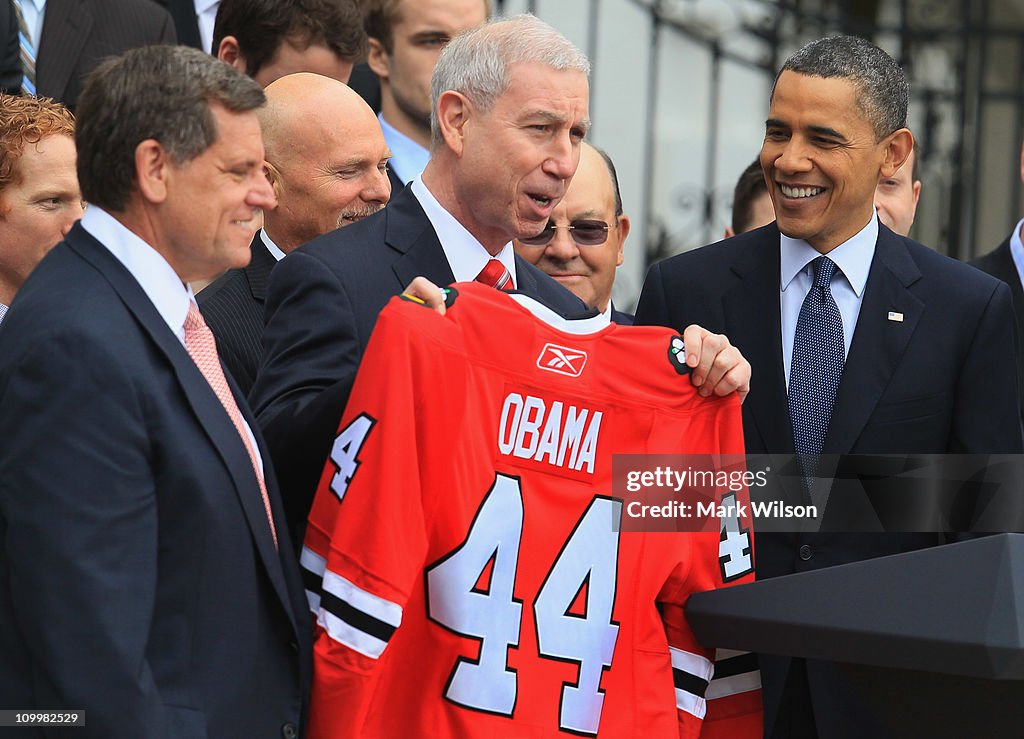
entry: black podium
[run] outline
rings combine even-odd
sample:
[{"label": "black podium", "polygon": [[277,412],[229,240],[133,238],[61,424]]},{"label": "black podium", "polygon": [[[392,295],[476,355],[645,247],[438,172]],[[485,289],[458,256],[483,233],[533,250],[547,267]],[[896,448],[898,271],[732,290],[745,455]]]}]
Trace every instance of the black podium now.
[{"label": "black podium", "polygon": [[691,596],[686,613],[699,641],[710,646],[839,662],[865,700],[897,737],[997,737],[1024,736],[1024,534],[1003,534],[773,579]]}]

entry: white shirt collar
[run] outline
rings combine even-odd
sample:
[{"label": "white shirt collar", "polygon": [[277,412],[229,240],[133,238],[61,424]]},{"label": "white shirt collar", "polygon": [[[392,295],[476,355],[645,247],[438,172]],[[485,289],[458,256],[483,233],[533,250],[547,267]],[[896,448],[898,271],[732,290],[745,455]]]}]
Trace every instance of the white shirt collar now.
[{"label": "white shirt collar", "polygon": [[[473,281],[492,257],[478,240],[450,213],[441,205],[423,182],[421,177],[417,176],[411,183],[412,192],[419,202],[435,231],[450,266],[456,282]],[[518,285],[512,242],[508,242],[494,258],[499,259],[512,276],[513,284]]]},{"label": "white shirt collar", "polygon": [[396,129],[385,120],[382,114],[378,114],[378,118],[383,135],[392,155],[390,163],[395,173],[403,183],[408,183],[421,174],[430,158],[429,150]]},{"label": "white shirt collar", "polygon": [[266,232],[265,229],[260,229],[259,233],[263,243],[274,257],[277,262],[284,258],[285,254],[273,241]]},{"label": "white shirt collar", "polygon": [[82,227],[111,252],[133,276],[169,327],[184,345],[184,323],[190,304],[194,299],[191,288],[185,285],[167,261],[146,242],[101,208],[91,204],[86,210],[81,222]]},{"label": "white shirt collar", "polygon": [[[826,255],[835,263],[858,297],[862,296],[866,283],[877,240],[879,229],[877,215],[874,211],[867,225],[851,238],[835,248]],[[780,268],[781,290],[785,291],[796,276],[821,254],[804,240],[794,239],[780,233],[781,261]]]}]

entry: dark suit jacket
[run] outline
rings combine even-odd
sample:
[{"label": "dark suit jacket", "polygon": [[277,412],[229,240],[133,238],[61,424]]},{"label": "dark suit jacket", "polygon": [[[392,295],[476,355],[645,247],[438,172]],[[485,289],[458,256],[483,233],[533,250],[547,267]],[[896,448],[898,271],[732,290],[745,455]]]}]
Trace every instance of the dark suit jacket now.
[{"label": "dark suit jacket", "polygon": [[18,31],[18,25],[12,0],[3,0],[0,4],[0,92],[11,94],[19,94],[21,89],[22,77]]},{"label": "dark suit jacket", "polygon": [[[400,293],[418,275],[445,286],[455,280],[436,234],[410,188],[394,195],[386,208],[379,213],[318,238],[287,255],[274,269],[267,297],[263,360],[250,398],[269,445],[284,493],[286,512],[296,535],[302,530],[357,369],[378,315],[390,298]],[[516,256],[518,289],[548,304],[555,310],[567,314],[588,310],[580,300],[535,267]]]},{"label": "dark suit jacket", "polygon": [[151,0],[47,0],[37,55],[36,74],[37,94],[51,97],[73,108],[84,86],[84,78],[105,58],[118,55],[129,49],[157,43],[176,43],[174,25],[169,13]]},{"label": "dark suit jacket", "polygon": [[194,0],[155,0],[162,6],[166,8],[173,20],[178,43],[196,48],[207,53],[211,53],[211,49],[203,48],[195,8]]},{"label": "dark suit jacket", "polygon": [[621,325],[633,325],[635,320],[633,315],[616,309],[614,308],[614,304],[612,304],[611,322]]},{"label": "dark suit jacket", "polygon": [[350,88],[356,91],[373,110],[375,114],[380,112],[381,95],[379,79],[365,61],[354,66],[348,84]]},{"label": "dark suit jacket", "polygon": [[[1009,288],[992,278],[896,234],[881,224],[876,249],[824,446],[824,454],[943,453],[1019,453],[1024,446],[1017,414],[1006,410],[1016,406],[1017,380],[1013,362],[1014,333]],[[788,410],[781,341],[779,232],[774,224],[655,264],[646,278],[636,315],[637,324],[659,324],[681,329],[692,322],[728,336],[753,366],[751,390],[742,408],[747,454],[794,453],[794,444]],[[937,534],[771,535],[756,538],[758,578],[769,577],[874,557],[938,543]],[[808,660],[807,670],[820,738],[887,736],[868,710],[857,702],[835,665]],[[769,733],[777,718],[790,659],[761,655],[761,666],[765,705],[765,725]],[[904,314],[902,322],[887,320],[890,310]]]},{"label": "dark suit jacket", "polygon": [[407,183],[403,182],[397,175],[390,162],[389,162],[386,167],[387,176],[391,185],[391,196],[394,197],[399,192],[405,188]]},{"label": "dark suit jacket", "polygon": [[205,319],[216,339],[220,357],[238,384],[243,394],[247,396],[254,382],[262,351],[261,339],[264,321],[264,304],[271,271],[277,262],[263,242],[258,231],[251,244],[251,262],[246,268],[229,270],[195,296]]},{"label": "dark suit jacket", "polygon": [[[5,705],[36,709],[85,709],[88,726],[74,730],[78,736],[108,739],[238,737],[279,737],[286,723],[299,727],[311,677],[311,623],[270,466],[266,475],[280,543],[276,551],[249,456],[232,422],[198,368],[130,273],[78,224],[26,281],[0,330],[0,526],[0,695]],[[245,401],[238,404],[257,437],[265,461],[269,457]]]},{"label": "dark suit jacket", "polygon": [[1010,250],[1010,238],[1008,237],[997,249],[970,262],[971,265],[998,278],[1008,285],[1011,293],[1016,323],[1018,341],[1016,354],[1021,405],[1021,416],[1024,423],[1024,290]]}]

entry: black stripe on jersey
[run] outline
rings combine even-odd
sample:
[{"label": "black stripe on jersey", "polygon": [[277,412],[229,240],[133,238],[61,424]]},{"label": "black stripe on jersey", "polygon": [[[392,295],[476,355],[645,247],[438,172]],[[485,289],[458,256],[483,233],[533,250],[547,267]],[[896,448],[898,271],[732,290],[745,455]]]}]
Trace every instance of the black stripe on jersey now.
[{"label": "black stripe on jersey", "polygon": [[673,675],[675,688],[694,695],[703,699],[705,695],[709,682],[700,677],[677,668],[673,668]]},{"label": "black stripe on jersey", "polygon": [[714,669],[713,679],[719,679],[726,678],[745,673],[754,672],[759,669],[759,665],[756,655],[748,652],[715,662]]},{"label": "black stripe on jersey", "polygon": [[304,587],[309,592],[322,596],[323,594],[323,573],[319,574],[303,566],[300,569]]},{"label": "black stripe on jersey", "polygon": [[321,606],[329,612],[355,629],[385,642],[389,641],[397,628],[369,614],[356,608],[328,591],[323,591],[321,598]]}]

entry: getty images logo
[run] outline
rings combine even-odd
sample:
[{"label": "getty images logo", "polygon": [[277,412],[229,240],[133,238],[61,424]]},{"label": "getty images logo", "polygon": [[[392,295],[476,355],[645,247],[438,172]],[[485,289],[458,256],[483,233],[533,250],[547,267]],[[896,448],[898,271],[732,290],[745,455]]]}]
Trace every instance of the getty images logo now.
[{"label": "getty images logo", "polygon": [[580,376],[585,366],[587,359],[587,354],[583,351],[569,348],[547,342],[537,360],[537,366],[542,369],[574,377]]}]

